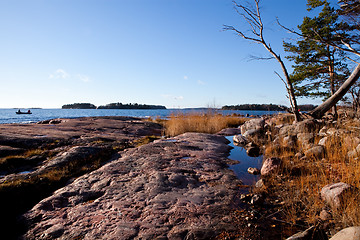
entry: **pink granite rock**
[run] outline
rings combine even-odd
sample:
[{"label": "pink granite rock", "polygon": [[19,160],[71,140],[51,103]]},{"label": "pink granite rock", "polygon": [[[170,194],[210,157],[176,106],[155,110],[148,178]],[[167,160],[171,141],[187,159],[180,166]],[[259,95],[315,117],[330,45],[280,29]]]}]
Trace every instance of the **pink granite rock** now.
[{"label": "pink granite rock", "polygon": [[72,183],[58,190],[51,196],[43,200],[23,216],[29,228],[24,237],[28,239],[75,239],[79,238],[84,239],[209,239],[214,237],[222,231],[231,231],[236,229],[231,220],[231,206],[238,193],[238,186],[240,182],[236,177],[233,171],[229,170],[225,162],[230,149],[225,138],[220,136],[204,134],[187,133],[171,139],[161,140],[124,152],[120,158],[100,168],[77,179]]},{"label": "pink granite rock", "polygon": [[281,164],[281,159],[277,158],[267,158],[263,163],[262,168],[261,166],[261,171],[260,171],[262,176],[269,176],[279,171]]},{"label": "pink granite rock", "polygon": [[224,129],[223,129],[217,133],[218,135],[229,136],[236,135],[241,133],[241,129],[239,128],[226,128]]},{"label": "pink granite rock", "polygon": [[324,186],[321,191],[321,198],[329,205],[334,208],[340,208],[344,207],[344,200],[345,202],[347,196],[354,190],[349,184],[341,182],[337,182],[339,183],[335,183]]}]

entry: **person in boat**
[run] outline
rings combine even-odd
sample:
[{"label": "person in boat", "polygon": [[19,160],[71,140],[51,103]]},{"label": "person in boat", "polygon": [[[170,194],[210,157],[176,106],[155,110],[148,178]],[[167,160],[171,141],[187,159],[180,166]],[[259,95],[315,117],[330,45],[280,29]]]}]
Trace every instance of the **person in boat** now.
[{"label": "person in boat", "polygon": [[32,112],[29,110],[26,112],[30,114]]},{"label": "person in boat", "polygon": [[20,108],[17,112],[17,113],[21,113]]}]

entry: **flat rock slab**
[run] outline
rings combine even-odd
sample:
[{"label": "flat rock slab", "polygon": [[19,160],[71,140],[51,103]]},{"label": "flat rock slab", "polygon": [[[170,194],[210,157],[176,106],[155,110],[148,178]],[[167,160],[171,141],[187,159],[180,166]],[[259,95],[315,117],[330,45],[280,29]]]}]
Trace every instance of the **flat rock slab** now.
[{"label": "flat rock slab", "polygon": [[41,201],[23,216],[25,222],[29,227],[24,237],[28,239],[180,239],[211,239],[224,230],[231,231],[235,229],[231,216],[232,210],[236,201],[240,183],[233,171],[229,170],[226,163],[228,153],[230,149],[225,138],[221,136],[195,133],[187,133],[171,139],[159,140],[143,146],[125,151],[119,159],[105,165],[97,170],[80,177],[70,184],[58,190],[51,196]]},{"label": "flat rock slab", "polygon": [[51,122],[44,124],[0,124],[0,145],[9,146],[19,148],[32,148],[41,146],[41,144],[52,142],[56,140],[69,140],[76,143],[76,141],[81,142],[101,140],[118,141],[124,139],[133,139],[141,136],[156,135],[160,135],[162,129],[160,125],[155,123],[144,121],[138,118],[126,117],[85,117],[87,118],[65,119],[57,119],[56,124],[51,124]]}]

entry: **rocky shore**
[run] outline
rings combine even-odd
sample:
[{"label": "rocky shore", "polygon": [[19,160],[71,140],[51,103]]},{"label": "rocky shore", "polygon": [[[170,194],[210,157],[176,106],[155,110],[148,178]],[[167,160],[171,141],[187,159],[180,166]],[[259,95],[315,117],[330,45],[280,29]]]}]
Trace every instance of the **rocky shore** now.
[{"label": "rocky shore", "polygon": [[140,143],[161,135],[162,126],[158,124],[144,121],[136,118],[122,117],[92,117],[88,118],[68,119],[57,119],[40,122],[36,124],[0,124],[0,210],[2,214],[0,221],[2,228],[2,236],[6,239],[14,239],[24,230],[23,225],[19,224],[18,217],[44,198],[50,196],[52,192],[66,185],[78,177],[100,167],[107,162],[117,157],[119,151],[133,147]]},{"label": "rocky shore", "polygon": [[[316,239],[340,239],[344,236],[359,234],[359,227],[347,228],[335,235],[341,228],[352,226],[349,222],[337,224],[338,215],[348,206],[347,200],[359,201],[355,196],[358,188],[351,181],[342,182],[337,163],[330,163],[334,146],[341,146],[341,153],[347,164],[359,158],[360,140],[357,136],[360,124],[358,120],[309,119],[294,124],[290,114],[270,117],[250,119],[238,128],[224,129],[217,134],[187,133],[171,138],[162,138],[162,126],[156,123],[128,117],[96,117],[72,119],[57,119],[31,124],[0,124],[0,201],[2,236],[7,239],[240,239]],[[230,148],[224,135],[234,135],[234,142],[246,149],[248,156],[265,155],[261,169],[248,169],[249,174],[260,174],[261,178],[252,188],[250,192],[242,190],[247,189],[228,167],[236,162],[228,159]],[[316,185],[312,205],[306,206],[301,198],[309,193],[313,183],[299,188],[308,176],[312,178],[325,171],[329,175],[331,184]],[[293,216],[286,211],[299,208]],[[296,222],[292,224],[288,217],[296,218]],[[325,174],[322,182],[330,181]],[[311,219],[306,219],[309,213],[314,214]]]},{"label": "rocky shore", "polygon": [[72,183],[63,188],[58,190],[51,196],[43,200],[28,212],[24,216],[30,228],[24,236],[28,239],[47,239],[52,238],[71,239],[208,239],[215,237],[223,231],[234,231],[236,227],[232,225],[231,208],[235,207],[239,181],[226,165],[229,148],[225,139],[219,136],[195,133],[187,133],[171,139],[157,141],[122,153],[120,158],[96,170],[77,179]]},{"label": "rocky shore", "polygon": [[0,153],[2,157],[0,167],[3,175],[0,179],[0,198],[3,215],[1,224],[6,227],[3,233],[7,238],[40,239],[213,239],[223,232],[234,232],[236,228],[233,213],[238,205],[240,182],[227,166],[233,162],[227,159],[230,148],[226,139],[222,136],[197,133],[188,133],[169,139],[161,139],[136,147],[150,137],[161,136],[161,126],[155,123],[143,121],[141,119],[120,117],[98,117],[96,118],[60,119],[31,124],[12,124],[0,125]]},{"label": "rocky shore", "polygon": [[359,184],[357,171],[360,154],[360,144],[359,131],[360,122],[357,118],[349,117],[347,111],[341,110],[338,119],[334,119],[330,113],[321,119],[306,118],[300,122],[294,122],[293,116],[286,114],[276,116],[253,119],[248,121],[240,127],[242,133],[234,136],[234,141],[250,150],[254,146],[264,154],[264,160],[261,168],[256,171],[261,174],[261,178],[255,185],[251,194],[242,198],[245,202],[258,206],[258,217],[252,217],[251,221],[259,223],[260,219],[271,222],[271,231],[281,233],[277,239],[281,239],[286,236],[288,240],[319,239],[328,239],[332,240],[345,239],[360,239],[359,220],[358,216],[360,199],[358,195]]}]

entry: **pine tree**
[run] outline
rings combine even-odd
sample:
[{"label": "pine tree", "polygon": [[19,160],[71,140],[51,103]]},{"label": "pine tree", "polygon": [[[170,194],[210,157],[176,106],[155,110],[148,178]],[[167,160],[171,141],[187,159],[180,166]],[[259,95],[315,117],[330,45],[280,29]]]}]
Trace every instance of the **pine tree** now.
[{"label": "pine tree", "polygon": [[[297,96],[308,97],[321,97],[325,99],[334,94],[338,87],[343,83],[350,73],[345,62],[344,52],[323,42],[329,41],[334,41],[337,30],[341,27],[338,20],[338,15],[335,9],[331,7],[326,1],[309,1],[310,10],[314,7],[323,6],[322,10],[316,18],[305,17],[301,25],[298,27],[302,35],[309,37],[305,39],[303,38],[294,44],[288,42],[284,42],[285,51],[291,53],[287,58],[294,62],[293,68],[293,72],[290,76],[292,82]],[[337,116],[335,105],[332,112]],[[313,40],[310,39],[321,39],[322,42]]]}]

